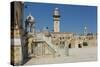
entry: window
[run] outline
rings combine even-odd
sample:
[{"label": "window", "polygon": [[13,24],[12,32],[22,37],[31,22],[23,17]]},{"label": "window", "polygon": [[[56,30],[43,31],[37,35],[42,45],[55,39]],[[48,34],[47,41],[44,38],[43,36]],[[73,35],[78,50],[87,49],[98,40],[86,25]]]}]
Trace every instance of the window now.
[{"label": "window", "polygon": [[58,45],[58,43],[55,44]]},{"label": "window", "polygon": [[83,42],[83,46],[88,46],[88,43],[87,42]]},{"label": "window", "polygon": [[55,37],[56,36],[52,37],[55,38]]},{"label": "window", "polygon": [[67,38],[70,39],[70,37]]},{"label": "window", "polygon": [[62,39],[60,36],[60,41]]},{"label": "window", "polygon": [[65,44],[64,40],[62,43],[63,44]]}]

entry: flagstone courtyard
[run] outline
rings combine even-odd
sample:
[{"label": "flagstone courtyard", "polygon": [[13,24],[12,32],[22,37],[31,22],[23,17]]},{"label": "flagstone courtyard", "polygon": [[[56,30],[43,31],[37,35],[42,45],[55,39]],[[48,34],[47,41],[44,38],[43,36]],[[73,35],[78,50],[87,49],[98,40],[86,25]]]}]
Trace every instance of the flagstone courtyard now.
[{"label": "flagstone courtyard", "polygon": [[76,62],[84,62],[88,61],[86,62],[91,61],[96,61],[97,59],[97,48],[95,47],[91,47],[87,48],[75,48],[69,49],[69,56],[58,56],[54,57],[51,55],[47,55],[39,57],[33,58],[32,58],[26,63],[23,65],[39,64],[49,64],[53,63],[51,64],[56,63],[63,63]]}]

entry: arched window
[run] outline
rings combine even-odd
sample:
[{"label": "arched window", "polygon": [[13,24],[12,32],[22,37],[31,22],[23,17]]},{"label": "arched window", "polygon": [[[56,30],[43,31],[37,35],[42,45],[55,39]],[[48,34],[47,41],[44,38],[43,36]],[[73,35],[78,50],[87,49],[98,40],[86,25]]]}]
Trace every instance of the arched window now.
[{"label": "arched window", "polygon": [[82,45],[80,44],[78,44],[78,48],[82,48]]},{"label": "arched window", "polygon": [[71,43],[68,45],[68,48],[72,48]]},{"label": "arched window", "polygon": [[88,43],[87,42],[83,42],[83,46],[88,46]]}]

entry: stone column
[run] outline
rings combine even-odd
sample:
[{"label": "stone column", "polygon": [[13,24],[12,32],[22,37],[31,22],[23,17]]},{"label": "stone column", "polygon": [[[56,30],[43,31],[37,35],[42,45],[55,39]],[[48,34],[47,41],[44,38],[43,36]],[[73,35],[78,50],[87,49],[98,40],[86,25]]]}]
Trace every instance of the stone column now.
[{"label": "stone column", "polygon": [[11,3],[11,64],[14,65],[19,65],[23,64],[23,58],[22,45],[22,41],[24,41],[20,38],[22,38],[22,33],[23,31],[22,26],[22,22],[23,18],[22,20],[23,12],[22,14],[23,10],[23,3],[19,1],[14,1],[12,2]]},{"label": "stone column", "polygon": [[69,56],[69,50],[68,43],[69,42],[65,41],[65,49],[64,47],[65,51],[65,56]]},{"label": "stone column", "polygon": [[11,38],[11,64],[15,65],[19,65],[23,64],[23,57],[22,48],[22,44],[21,40],[22,42],[20,34],[19,29],[15,29],[17,30],[14,30],[14,38]]}]

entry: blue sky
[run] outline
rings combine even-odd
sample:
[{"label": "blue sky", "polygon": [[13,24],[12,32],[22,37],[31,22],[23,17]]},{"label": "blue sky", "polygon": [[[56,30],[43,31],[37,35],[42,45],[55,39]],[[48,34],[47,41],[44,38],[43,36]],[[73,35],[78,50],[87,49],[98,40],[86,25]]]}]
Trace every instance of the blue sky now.
[{"label": "blue sky", "polygon": [[97,7],[95,6],[86,6],[74,5],[60,4],[61,5],[57,4],[51,4],[41,3],[37,3],[25,2],[24,11],[24,22],[26,18],[29,14],[29,13],[33,14],[31,15],[34,16],[36,23],[36,28],[37,30],[41,30],[45,27],[48,27],[51,32],[53,29],[53,12],[54,8],[57,8],[55,7],[59,8],[61,17],[60,18],[60,31],[63,32],[72,32],[77,33],[75,32],[79,33],[83,33],[84,27],[85,26],[87,26],[88,30],[88,32],[91,32],[96,33],[97,31]]}]

